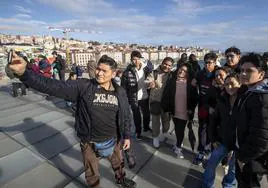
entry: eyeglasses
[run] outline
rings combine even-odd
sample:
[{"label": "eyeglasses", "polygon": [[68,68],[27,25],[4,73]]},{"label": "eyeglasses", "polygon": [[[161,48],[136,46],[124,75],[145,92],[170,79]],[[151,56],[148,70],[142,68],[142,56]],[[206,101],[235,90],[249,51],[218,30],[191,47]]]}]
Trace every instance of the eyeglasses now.
[{"label": "eyeglasses", "polygon": [[227,54],[226,56],[227,60],[229,58],[233,59],[235,56],[235,54]]},{"label": "eyeglasses", "polygon": [[203,62],[206,64],[215,64],[215,61],[207,61]]}]

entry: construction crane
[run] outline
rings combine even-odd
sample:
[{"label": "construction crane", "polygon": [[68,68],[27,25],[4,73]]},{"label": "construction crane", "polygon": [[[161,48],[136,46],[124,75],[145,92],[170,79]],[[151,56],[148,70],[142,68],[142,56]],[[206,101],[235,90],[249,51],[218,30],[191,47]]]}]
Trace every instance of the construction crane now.
[{"label": "construction crane", "polygon": [[[59,31],[63,32],[65,39],[68,40],[68,33],[73,32],[78,32],[92,34],[99,34],[103,33],[100,31],[89,30],[83,29],[72,28],[60,27],[53,27],[49,26],[48,29],[51,31]],[[70,50],[67,42],[66,51],[66,61],[68,65],[69,65],[71,61],[70,60]]]}]

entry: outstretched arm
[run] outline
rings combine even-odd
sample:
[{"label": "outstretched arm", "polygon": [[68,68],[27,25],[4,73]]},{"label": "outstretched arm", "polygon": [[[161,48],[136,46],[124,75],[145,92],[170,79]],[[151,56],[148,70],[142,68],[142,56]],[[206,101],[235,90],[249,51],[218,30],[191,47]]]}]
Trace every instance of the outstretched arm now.
[{"label": "outstretched arm", "polygon": [[11,64],[9,64],[8,68],[24,83],[33,88],[41,92],[46,93],[53,96],[66,99],[70,101],[76,101],[78,97],[80,89],[79,85],[83,86],[78,81],[70,82],[66,82],[44,77],[26,69],[27,62],[26,64],[26,62],[23,58],[19,57],[14,51],[13,56],[13,60]]}]

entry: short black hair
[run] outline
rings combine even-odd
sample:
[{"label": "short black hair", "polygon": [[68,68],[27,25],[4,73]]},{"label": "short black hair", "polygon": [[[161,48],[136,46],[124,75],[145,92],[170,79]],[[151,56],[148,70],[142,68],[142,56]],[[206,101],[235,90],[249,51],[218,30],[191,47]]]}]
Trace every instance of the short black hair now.
[{"label": "short black hair", "polygon": [[236,53],[234,54],[240,55],[241,53],[240,49],[236,48],[238,47],[233,46],[231,47],[229,47],[229,48],[225,50],[225,55],[226,55],[231,52]]},{"label": "short black hair", "polygon": [[162,60],[162,64],[163,63],[167,61],[170,61],[173,65],[174,63],[174,59],[170,57],[166,57]]},{"label": "short black hair", "polygon": [[112,70],[116,70],[117,69],[117,65],[116,61],[112,58],[106,55],[103,55],[99,60],[97,64],[98,64],[98,65],[102,63],[103,64],[109,65],[110,66]]},{"label": "short black hair", "polygon": [[131,56],[131,61],[133,58],[134,57],[142,58],[142,56],[140,52],[135,50],[133,52],[132,50]]},{"label": "short black hair", "polygon": [[241,83],[240,78],[238,73],[233,73],[235,72],[231,73],[228,75],[227,76],[225,79],[225,81],[229,78],[234,78],[240,83]]},{"label": "short black hair", "polygon": [[39,57],[37,58],[47,59],[46,56],[45,56],[41,54],[37,56]]},{"label": "short black hair", "polygon": [[181,55],[181,59],[187,59],[187,53],[182,53]]},{"label": "short black hair", "polygon": [[250,53],[249,53],[243,56],[242,57],[240,63],[241,61],[241,65],[243,65],[245,63],[249,62],[253,64],[256,68],[261,69],[261,70],[266,72],[267,70],[267,65],[262,59],[261,55],[256,53],[252,53],[254,52]]},{"label": "short black hair", "polygon": [[189,62],[196,62],[197,60],[196,55],[194,54],[190,54],[189,58]]},{"label": "short black hair", "polygon": [[264,52],[262,57],[263,61],[267,62],[268,60],[268,52]]},{"label": "short black hair", "polygon": [[52,55],[57,55],[57,53],[58,52],[54,51],[53,50]]},{"label": "short black hair", "polygon": [[69,78],[73,77],[73,76],[77,74],[74,72],[70,72],[69,74]]},{"label": "short black hair", "polygon": [[216,61],[218,57],[216,54],[217,53],[211,52],[206,54],[205,53],[204,60],[205,61],[209,59],[214,60],[216,63]]},{"label": "short black hair", "polygon": [[227,75],[231,74],[232,72],[231,68],[227,67],[228,66],[224,66],[222,67],[218,67],[215,69],[215,73],[217,71],[223,70],[222,71],[226,72]]}]

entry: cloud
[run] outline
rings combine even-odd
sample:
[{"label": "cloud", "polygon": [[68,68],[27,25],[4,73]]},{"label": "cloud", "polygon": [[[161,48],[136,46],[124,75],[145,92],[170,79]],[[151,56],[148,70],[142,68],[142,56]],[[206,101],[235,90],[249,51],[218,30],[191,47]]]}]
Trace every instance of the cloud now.
[{"label": "cloud", "polygon": [[[192,0],[172,0],[173,4],[168,6],[168,10],[169,9],[174,13],[182,14],[187,17],[195,16],[199,14],[209,13],[214,12],[221,11],[225,11],[231,9],[235,9],[239,8],[238,6],[225,4],[207,4],[209,5],[202,4],[198,1]],[[175,7],[174,5],[175,3]]]},{"label": "cloud", "polygon": [[97,0],[99,1],[93,0],[39,0],[37,1],[43,4],[49,5],[67,12],[83,13],[100,12],[100,10],[106,10],[102,12],[104,12],[107,10],[105,9],[112,7],[112,4],[106,2],[102,0]]},{"label": "cloud", "polygon": [[[46,28],[47,26],[60,27],[66,27],[104,32],[101,34],[88,34],[76,32],[70,34],[70,36],[87,40],[93,40],[119,42],[155,44],[165,44],[167,45],[174,44],[182,46],[193,45],[207,46],[222,49],[226,48],[232,45],[236,45],[242,49],[245,48],[259,49],[268,45],[268,35],[267,37],[268,29],[267,24],[261,21],[257,23],[255,27],[248,27],[243,14],[235,20],[222,21],[223,19],[217,17],[217,11],[226,11],[228,9],[238,8],[237,7],[224,4],[209,4],[199,3],[205,1],[183,0],[172,0],[172,4],[166,3],[166,7],[161,10],[161,15],[153,14],[149,11],[145,12],[141,9],[126,8],[119,5],[110,3],[103,0],[98,1],[88,0],[37,0],[36,2],[50,6],[56,8],[60,14],[65,15],[73,16],[74,19],[57,21],[52,20],[45,22],[38,20],[38,16],[32,19],[28,13],[20,13],[9,18],[0,18],[0,23],[2,30],[23,30],[32,31],[33,34],[40,33],[48,33],[61,36],[63,33],[51,32]],[[214,20],[206,19],[200,19],[202,22],[187,18],[188,15],[200,15],[197,20],[202,17],[204,13],[215,15]],[[178,14],[171,12],[169,8],[173,8]]]},{"label": "cloud", "polygon": [[24,31],[30,32],[34,34],[34,33],[38,33],[43,32],[47,23],[46,23],[42,21],[36,20],[22,19],[17,17],[5,18],[1,18],[0,16],[0,27],[2,31],[16,31],[19,33],[20,33]]},{"label": "cloud", "polygon": [[18,5],[14,5],[14,8],[18,11],[22,13],[30,14],[32,11],[31,10]]},{"label": "cloud", "polygon": [[12,17],[16,18],[31,18],[32,16],[28,14],[17,14]]}]

